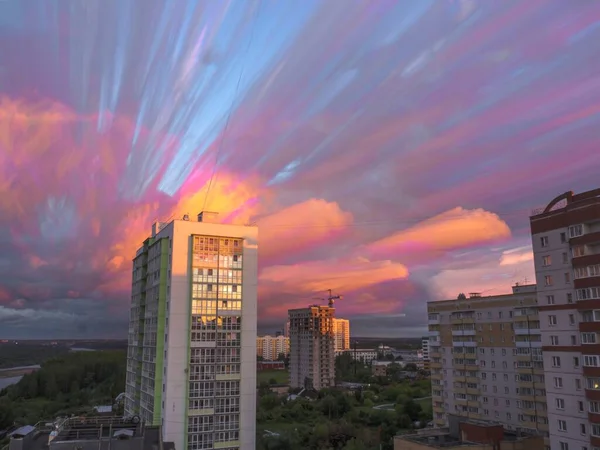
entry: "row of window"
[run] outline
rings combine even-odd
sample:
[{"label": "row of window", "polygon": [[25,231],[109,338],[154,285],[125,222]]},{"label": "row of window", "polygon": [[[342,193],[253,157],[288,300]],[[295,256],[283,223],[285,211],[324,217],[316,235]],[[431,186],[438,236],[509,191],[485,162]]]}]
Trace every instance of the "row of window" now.
[{"label": "row of window", "polygon": [[[573,225],[568,228],[568,237],[573,238],[578,237],[583,235],[585,231],[584,224],[579,224],[577,225]],[[548,247],[550,243],[548,236],[541,236],[540,241],[541,247]],[[561,231],[560,236],[560,243],[567,243],[567,233]]]}]

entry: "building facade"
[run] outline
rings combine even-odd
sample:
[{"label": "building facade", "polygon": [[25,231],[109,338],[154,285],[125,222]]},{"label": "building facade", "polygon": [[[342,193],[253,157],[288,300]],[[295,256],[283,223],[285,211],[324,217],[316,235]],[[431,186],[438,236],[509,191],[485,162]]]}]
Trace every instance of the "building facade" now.
[{"label": "building facade", "polygon": [[294,388],[312,388],[319,390],[328,387],[335,386],[335,343],[333,323],[335,308],[327,306],[314,305],[306,308],[288,310],[290,325],[290,386]]},{"label": "building facade", "polygon": [[594,450],[600,448],[600,323],[600,189],[575,195],[571,191],[556,198],[530,218],[542,336],[550,438],[552,450]]},{"label": "building facade", "polygon": [[483,297],[478,294],[462,295],[456,300],[428,302],[429,326],[429,346],[434,424],[439,427],[447,426],[448,414],[454,414],[470,419],[480,419],[502,423],[506,429],[536,433],[546,436],[548,431],[540,323],[535,285],[513,286],[513,294]]},{"label": "building facade", "polygon": [[257,263],[258,233],[256,227],[219,224],[215,213],[200,213],[196,222],[187,217],[167,223],[155,223],[150,237],[146,239],[133,260],[132,300],[130,316],[126,387],[125,414],[140,416],[144,422],[161,425],[165,439],[174,442],[177,449],[255,449],[257,298]]},{"label": "building facade", "polygon": [[257,337],[257,356],[261,357],[265,361],[274,361],[278,359],[280,355],[288,356],[290,347],[289,338],[282,335],[276,336],[271,336],[268,335]]},{"label": "building facade", "polygon": [[350,349],[350,323],[348,319],[334,318],[333,322],[335,341],[335,351],[342,351]]}]

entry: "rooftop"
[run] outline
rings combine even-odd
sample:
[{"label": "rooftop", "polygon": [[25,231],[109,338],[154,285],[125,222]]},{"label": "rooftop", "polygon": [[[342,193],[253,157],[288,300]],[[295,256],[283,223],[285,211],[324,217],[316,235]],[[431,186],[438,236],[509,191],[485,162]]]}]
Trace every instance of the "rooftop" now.
[{"label": "rooftop", "polygon": [[[137,418],[127,419],[115,417],[99,417],[74,417],[60,420],[55,422],[39,423],[34,426],[27,426],[15,431],[12,435],[8,448],[23,450],[59,449],[76,447],[84,450],[88,448],[96,450],[110,449],[114,440],[131,440],[131,450],[152,449],[174,450],[173,444],[161,442],[161,427],[146,426]],[[123,443],[118,447],[123,449]]]},{"label": "rooftop", "polygon": [[[457,416],[449,415],[449,428],[424,429],[414,434],[400,435],[395,437],[395,440],[408,441],[429,447],[438,448],[466,447],[473,446],[492,445],[488,439],[494,438],[503,441],[515,442],[524,439],[538,437],[527,432],[506,430],[501,423],[482,420],[467,419]],[[475,434],[470,432],[477,429],[489,429],[483,435],[479,432]],[[475,436],[485,436],[485,441],[478,440]]]}]

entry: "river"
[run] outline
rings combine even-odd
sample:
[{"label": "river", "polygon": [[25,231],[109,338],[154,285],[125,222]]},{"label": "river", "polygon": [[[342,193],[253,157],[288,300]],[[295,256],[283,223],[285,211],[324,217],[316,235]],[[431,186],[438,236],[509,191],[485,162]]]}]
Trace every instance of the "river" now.
[{"label": "river", "polygon": [[2,377],[2,372],[9,371],[19,370],[34,369],[39,369],[41,365],[31,365],[29,366],[20,366],[8,368],[0,369],[0,390],[6,387],[18,383],[22,379],[23,375],[11,377]]}]

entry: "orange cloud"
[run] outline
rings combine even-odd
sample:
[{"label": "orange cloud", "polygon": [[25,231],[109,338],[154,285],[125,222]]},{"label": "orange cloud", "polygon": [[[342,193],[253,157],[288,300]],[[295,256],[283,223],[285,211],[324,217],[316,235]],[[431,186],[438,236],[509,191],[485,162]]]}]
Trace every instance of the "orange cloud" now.
[{"label": "orange cloud", "polygon": [[258,221],[260,236],[260,258],[276,256],[288,252],[301,250],[327,240],[344,233],[353,222],[353,218],[351,214],[342,210],[337,203],[318,199],[311,199],[281,210]]},{"label": "orange cloud", "polygon": [[481,209],[467,210],[457,207],[418,224],[375,242],[367,246],[370,252],[379,256],[386,255],[423,252],[428,253],[445,252],[478,244],[496,242],[510,238],[511,234],[509,227],[498,215]]},{"label": "orange cloud", "polygon": [[259,281],[267,286],[275,287],[280,291],[309,293],[324,292],[329,289],[342,293],[352,291],[386,281],[408,278],[408,270],[404,265],[388,261],[382,261],[372,262],[362,257],[348,260],[336,260],[314,261],[286,266],[280,265],[265,268],[259,275]]},{"label": "orange cloud", "polygon": [[525,246],[517,248],[504,251],[501,256],[500,261],[500,266],[505,266],[518,264],[524,262],[533,261],[534,256],[531,246]]}]

